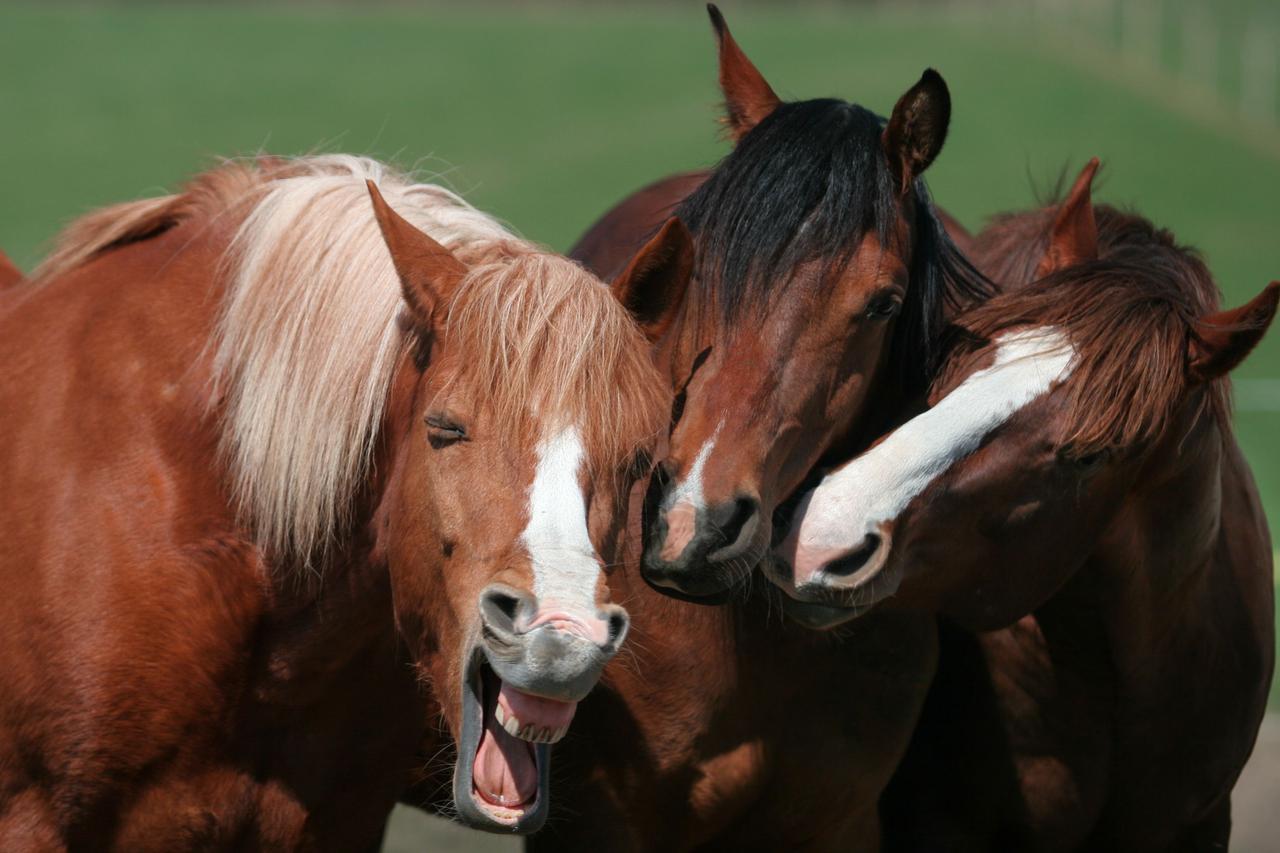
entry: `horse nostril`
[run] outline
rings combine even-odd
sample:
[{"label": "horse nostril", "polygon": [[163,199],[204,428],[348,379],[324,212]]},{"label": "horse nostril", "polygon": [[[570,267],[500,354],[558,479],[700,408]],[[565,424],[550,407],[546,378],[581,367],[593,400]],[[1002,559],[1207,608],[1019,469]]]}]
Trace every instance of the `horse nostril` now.
[{"label": "horse nostril", "polygon": [[729,505],[716,508],[713,512],[711,520],[718,531],[722,545],[731,545],[737,542],[740,537],[745,526],[759,513],[759,503],[752,497],[738,497]]},{"label": "horse nostril", "polygon": [[604,648],[614,650],[620,648],[629,629],[629,617],[625,610],[618,608],[612,608],[604,614],[607,622],[607,638]]},{"label": "horse nostril", "polygon": [[846,577],[855,573],[864,567],[878,551],[882,542],[881,536],[876,533],[869,533],[855,549],[824,566],[822,570],[824,574],[837,577]]},{"label": "horse nostril", "polygon": [[522,608],[532,611],[533,605],[532,597],[513,588],[502,585],[494,584],[484,589],[480,595],[480,614],[483,626],[492,633],[505,637],[512,637],[516,632],[516,622]]}]

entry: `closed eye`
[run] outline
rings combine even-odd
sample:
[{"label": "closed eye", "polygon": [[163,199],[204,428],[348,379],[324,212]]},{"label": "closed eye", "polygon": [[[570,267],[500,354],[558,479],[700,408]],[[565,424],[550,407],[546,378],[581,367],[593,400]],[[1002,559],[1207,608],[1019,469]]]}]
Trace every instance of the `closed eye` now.
[{"label": "closed eye", "polygon": [[1079,473],[1091,473],[1099,468],[1110,459],[1112,454],[1110,450],[1105,448],[1083,453],[1077,451],[1070,447],[1059,448],[1057,455],[1059,463]]},{"label": "closed eye", "polygon": [[433,447],[437,448],[468,439],[465,428],[454,419],[446,415],[438,413],[430,413],[425,418],[428,434],[428,438]]}]

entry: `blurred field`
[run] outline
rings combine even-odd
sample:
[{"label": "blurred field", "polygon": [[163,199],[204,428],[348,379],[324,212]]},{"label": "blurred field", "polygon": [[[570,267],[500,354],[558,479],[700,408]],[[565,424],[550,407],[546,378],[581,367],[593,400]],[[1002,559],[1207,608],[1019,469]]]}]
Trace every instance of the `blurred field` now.
[{"label": "blurred field", "polygon": [[[0,246],[29,269],[62,222],[97,205],[160,192],[221,155],[319,150],[364,152],[440,173],[477,203],[533,237],[563,250],[610,203],[661,174],[713,164],[726,148],[717,138],[714,49],[700,3],[649,8],[583,6],[454,8],[201,7],[52,8],[0,5],[0,153]],[[1105,49],[1041,27],[1038,37],[1019,35],[1016,17],[822,8],[788,11],[723,4],[738,39],[784,98],[839,95],[884,112],[927,65],[939,68],[951,86],[955,106],[950,140],[928,177],[938,201],[974,228],[990,213],[1033,203],[1033,191],[1096,154],[1105,162],[1098,198],[1139,209],[1204,251],[1230,304],[1241,302],[1280,274],[1280,133],[1244,124],[1158,75],[1128,66]],[[1237,424],[1275,527],[1280,517],[1280,332],[1274,332],[1242,369]]]}]

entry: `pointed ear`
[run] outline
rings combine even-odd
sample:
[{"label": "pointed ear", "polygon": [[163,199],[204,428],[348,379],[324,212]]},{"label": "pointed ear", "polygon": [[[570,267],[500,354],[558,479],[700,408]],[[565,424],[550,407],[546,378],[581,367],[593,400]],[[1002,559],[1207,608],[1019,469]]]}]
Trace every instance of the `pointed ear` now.
[{"label": "pointed ear", "polygon": [[925,71],[919,81],[898,100],[882,135],[882,147],[892,169],[899,179],[901,192],[905,193],[915,179],[926,170],[942,149],[948,129],[951,109],[949,90],[942,77],[931,67]]},{"label": "pointed ear", "polygon": [[625,269],[612,283],[611,289],[615,296],[632,315],[650,341],[655,342],[663,336],[680,310],[693,269],[694,249],[692,238],[684,224],[677,217],[671,217],[657,234],[634,256]]},{"label": "pointed ear", "polygon": [[1238,366],[1259,342],[1271,324],[1280,301],[1280,282],[1273,281],[1257,296],[1243,306],[1206,315],[1197,321],[1188,344],[1188,372],[1194,380],[1205,382],[1220,378]]},{"label": "pointed ear", "polygon": [[387,203],[373,181],[367,181],[375,215],[400,280],[403,296],[415,320],[425,328],[432,327],[434,309],[447,299],[467,272],[466,267],[447,249],[397,214]]},{"label": "pointed ear", "polygon": [[1098,256],[1098,238],[1091,193],[1091,183],[1099,167],[1099,160],[1095,157],[1088,162],[1078,176],[1067,197],[1060,205],[1051,229],[1048,247],[1036,270],[1036,279],[1079,263],[1096,260]]},{"label": "pointed ear", "polygon": [[0,250],[0,289],[6,288],[19,282],[23,279],[23,272]]},{"label": "pointed ear", "polygon": [[735,143],[779,106],[781,101],[734,40],[720,11],[714,4],[708,4],[707,9],[718,41],[719,61],[719,81],[725,100],[725,122]]}]

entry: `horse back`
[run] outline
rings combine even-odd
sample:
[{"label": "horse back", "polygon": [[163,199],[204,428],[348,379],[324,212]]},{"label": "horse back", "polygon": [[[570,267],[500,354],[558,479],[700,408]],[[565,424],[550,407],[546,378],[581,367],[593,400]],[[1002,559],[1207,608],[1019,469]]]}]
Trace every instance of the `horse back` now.
[{"label": "horse back", "polygon": [[338,585],[321,600],[305,582],[281,583],[234,509],[221,460],[218,398],[211,386],[210,344],[223,293],[218,273],[233,224],[194,220],[110,249],[14,292],[0,311],[0,507],[6,521],[0,545],[0,683],[0,849],[15,849],[38,837],[70,846],[170,849],[255,845],[278,850],[322,843],[350,850],[375,842],[404,777],[423,716],[412,673],[399,664],[385,573]]},{"label": "horse back", "polygon": [[709,177],[709,171],[699,171],[669,176],[649,185],[625,198],[607,212],[589,228],[571,249],[567,256],[578,261],[603,280],[609,281],[622,271],[628,261],[677,209],[681,203]]}]

